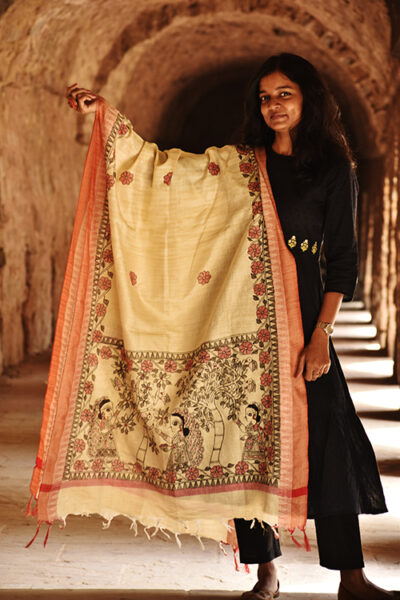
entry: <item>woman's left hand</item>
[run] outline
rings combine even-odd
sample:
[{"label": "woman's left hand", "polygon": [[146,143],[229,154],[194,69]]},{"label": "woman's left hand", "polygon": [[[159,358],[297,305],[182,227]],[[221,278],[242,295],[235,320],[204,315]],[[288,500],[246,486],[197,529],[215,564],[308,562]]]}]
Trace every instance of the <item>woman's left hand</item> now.
[{"label": "woman's left hand", "polygon": [[316,328],[313,333],[309,344],[304,348],[299,357],[298,363],[295,376],[297,377],[303,373],[306,381],[314,381],[329,371],[331,365],[329,351],[329,337],[321,328]]}]

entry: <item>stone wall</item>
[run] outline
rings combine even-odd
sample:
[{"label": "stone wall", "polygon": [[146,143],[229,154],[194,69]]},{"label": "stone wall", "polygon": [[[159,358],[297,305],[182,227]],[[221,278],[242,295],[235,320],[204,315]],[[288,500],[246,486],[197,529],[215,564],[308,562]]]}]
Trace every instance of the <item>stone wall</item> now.
[{"label": "stone wall", "polygon": [[[303,54],[321,70],[338,97],[360,161],[362,175],[361,244],[361,277],[367,300],[379,323],[380,336],[391,352],[399,345],[399,310],[393,302],[394,286],[393,265],[399,260],[394,243],[394,181],[396,166],[391,125],[400,108],[391,101],[399,84],[399,61],[390,54],[391,22],[384,0],[206,0],[102,0],[9,0],[0,2],[0,88],[2,108],[0,123],[2,141],[0,195],[0,369],[18,363],[24,356],[50,347],[86,147],[89,139],[92,118],[84,119],[67,108],[63,96],[65,85],[76,81],[104,95],[132,120],[141,135],[164,145],[195,144],[222,143],[227,132],[239,118],[245,82],[251,71],[270,54],[285,50]],[[379,259],[374,242],[384,249]],[[216,110],[201,111],[206,102]],[[227,110],[223,94],[229,90]],[[385,296],[379,293],[386,281]],[[202,137],[199,132],[209,131],[209,136]],[[196,120],[197,133],[190,126]],[[369,218],[373,231],[365,226]]]}]

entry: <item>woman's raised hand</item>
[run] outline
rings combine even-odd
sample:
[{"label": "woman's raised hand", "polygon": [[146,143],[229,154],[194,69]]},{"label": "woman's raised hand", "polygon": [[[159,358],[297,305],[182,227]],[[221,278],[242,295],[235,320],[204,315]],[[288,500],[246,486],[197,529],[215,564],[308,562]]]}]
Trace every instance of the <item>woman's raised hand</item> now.
[{"label": "woman's raised hand", "polygon": [[87,89],[78,87],[77,83],[66,87],[66,96],[69,106],[78,112],[82,114],[86,114],[96,112],[98,101],[99,96],[95,94],[91,91]]}]

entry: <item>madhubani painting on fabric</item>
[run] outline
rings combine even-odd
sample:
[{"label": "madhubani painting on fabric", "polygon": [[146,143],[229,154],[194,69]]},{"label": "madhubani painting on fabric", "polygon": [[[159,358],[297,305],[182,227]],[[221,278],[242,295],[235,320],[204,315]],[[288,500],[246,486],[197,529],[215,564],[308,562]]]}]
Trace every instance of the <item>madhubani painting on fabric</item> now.
[{"label": "madhubani painting on fabric", "polygon": [[31,488],[37,504],[33,511],[39,522],[63,519],[69,514],[100,514],[109,520],[120,513],[146,526],[163,527],[175,532],[226,539],[231,518],[255,518],[292,529],[305,526],[307,490],[307,427],[304,383],[290,375],[302,342],[295,273],[281,236],[268,183],[253,150],[245,146],[210,148],[201,156],[174,149],[163,152],[134,133],[131,123],[105,102],[97,113],[86,165],[62,297],[51,366],[39,450]]}]

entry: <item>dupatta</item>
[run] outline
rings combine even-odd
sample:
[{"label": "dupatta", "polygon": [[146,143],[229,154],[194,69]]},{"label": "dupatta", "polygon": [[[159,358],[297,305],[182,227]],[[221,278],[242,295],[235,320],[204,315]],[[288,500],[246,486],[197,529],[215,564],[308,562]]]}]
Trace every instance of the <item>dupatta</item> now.
[{"label": "dupatta", "polygon": [[104,101],[100,101],[88,150],[58,316],[39,445],[30,489],[37,505],[27,511],[41,522],[64,521],[69,514],[99,514],[109,522],[115,515],[124,515],[137,524],[226,541],[232,518],[256,519],[291,530],[305,527],[307,510],[308,442],[306,390],[302,377],[294,378],[296,362],[304,343],[294,260],[283,238],[265,167],[265,152],[245,146],[212,147],[200,156],[176,149],[164,151],[138,137],[128,119]]}]

